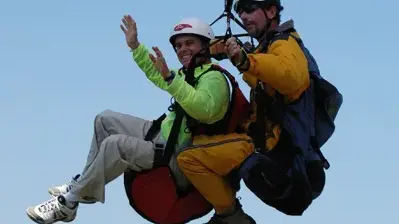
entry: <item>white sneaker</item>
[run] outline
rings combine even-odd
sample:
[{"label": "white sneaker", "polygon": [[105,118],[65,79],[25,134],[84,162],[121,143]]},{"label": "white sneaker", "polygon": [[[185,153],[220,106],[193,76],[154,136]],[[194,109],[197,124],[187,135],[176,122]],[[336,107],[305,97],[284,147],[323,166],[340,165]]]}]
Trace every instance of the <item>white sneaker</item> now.
[{"label": "white sneaker", "polygon": [[[72,178],[72,180],[65,184],[59,186],[51,187],[48,190],[49,194],[55,197],[68,193],[71,189],[77,182],[77,181],[80,176],[80,174],[79,174]],[[85,204],[91,204],[96,203],[96,200],[92,198],[86,198],[86,197],[79,200],[80,203]]]},{"label": "white sneaker", "polygon": [[37,223],[42,224],[52,224],[58,222],[58,221],[69,222],[73,221],[76,217],[78,207],[79,203],[77,203],[71,208],[67,207],[65,199],[62,195],[51,199],[36,206],[30,207],[26,210],[27,214],[31,220]]}]

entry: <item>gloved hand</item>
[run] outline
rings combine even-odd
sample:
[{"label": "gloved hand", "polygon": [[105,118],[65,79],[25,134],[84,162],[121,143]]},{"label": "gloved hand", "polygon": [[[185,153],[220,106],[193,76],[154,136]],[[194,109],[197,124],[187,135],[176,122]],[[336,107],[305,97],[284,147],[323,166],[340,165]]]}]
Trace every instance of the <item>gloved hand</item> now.
[{"label": "gloved hand", "polygon": [[249,63],[250,63],[248,58],[247,53],[244,48],[239,45],[237,41],[236,37],[231,37],[226,41],[225,50],[227,53],[228,57],[234,66],[236,66],[238,70],[242,71],[246,71],[249,67]]},{"label": "gloved hand", "polygon": [[243,45],[243,47],[247,53],[252,53],[254,51],[254,47],[251,42],[246,41]]}]

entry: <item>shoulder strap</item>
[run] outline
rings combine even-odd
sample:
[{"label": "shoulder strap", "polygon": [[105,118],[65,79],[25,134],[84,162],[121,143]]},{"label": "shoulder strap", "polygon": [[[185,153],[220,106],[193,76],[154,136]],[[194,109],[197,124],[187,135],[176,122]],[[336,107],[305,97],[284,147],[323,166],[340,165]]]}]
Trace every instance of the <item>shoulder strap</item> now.
[{"label": "shoulder strap", "polygon": [[251,106],[245,96],[239,88],[239,85],[232,74],[227,71],[227,70],[216,64],[212,64],[206,72],[200,75],[204,75],[210,71],[216,71],[222,74],[226,84],[229,85],[229,92],[228,107],[226,112],[223,118],[211,124],[202,123],[196,120],[188,115],[186,115],[187,119],[188,128],[193,135],[202,134],[208,134],[210,135],[226,133],[239,132],[241,131],[240,126],[248,113]]},{"label": "shoulder strap", "polygon": [[[268,95],[265,91],[265,87],[267,87],[267,83],[262,83],[259,79],[255,88],[253,91],[255,96],[256,108],[256,118],[253,131],[252,130],[251,136],[254,140],[255,150],[262,152],[266,151],[265,139],[266,129],[265,125],[266,121],[266,111],[273,111],[274,108],[271,108],[269,103],[266,102],[267,100],[272,101],[272,97]],[[263,43],[259,45],[259,49],[261,53],[266,53],[272,43],[278,40],[284,39],[288,39],[289,35],[282,32],[272,31],[267,34],[267,38]],[[278,98],[281,96],[277,96]]]},{"label": "shoulder strap", "polygon": [[176,115],[166,144],[164,153],[163,158],[160,165],[167,165],[169,162],[175,151],[175,149],[180,131],[180,129],[184,115],[184,111],[182,107],[176,102],[174,107]]},{"label": "shoulder strap", "polygon": [[146,141],[151,141],[160,129],[162,122],[166,117],[166,115],[165,113],[160,116],[160,117],[153,121],[151,126],[147,132],[144,139]]},{"label": "shoulder strap", "polygon": [[237,81],[235,80],[234,76],[225,69],[218,65],[214,64],[212,64],[210,68],[211,70],[215,70],[220,72],[226,76],[230,82],[233,87],[237,87],[238,85]]},{"label": "shoulder strap", "polygon": [[[197,77],[198,78],[193,79],[193,86],[198,82],[201,77],[211,71],[218,71],[222,73],[222,75],[227,76],[227,78],[230,82],[232,86],[232,90],[234,95],[234,91],[235,87],[238,87],[238,83],[236,82],[234,78],[229,72],[218,65],[214,64],[212,64],[209,68]],[[194,126],[199,125],[199,122],[186,113],[185,114],[185,115],[187,119],[188,127],[189,129],[193,127]],[[230,103],[229,106],[228,111],[230,108]]]},{"label": "shoulder strap", "polygon": [[[178,102],[174,102],[172,106],[169,107],[174,109],[176,115],[165,147],[163,155],[159,156],[159,158],[155,159],[154,160],[154,167],[162,166],[164,165],[168,165],[170,160],[174,153],[180,131],[180,128],[182,124],[183,118],[185,116],[185,112],[181,106]],[[185,80],[188,84],[193,85],[194,79],[194,73],[195,67],[190,65],[186,72]]]},{"label": "shoulder strap", "polygon": [[[163,165],[168,164],[171,158],[174,153],[180,129],[182,122],[184,116],[188,116],[181,106],[176,102],[175,102],[173,107],[175,111],[176,115],[165,149],[163,157],[159,165]],[[211,70],[215,70],[219,71],[227,77],[231,84],[234,92],[234,89],[239,86],[233,75],[231,75],[228,71],[217,65],[212,64],[210,68],[208,69],[195,79],[194,76],[194,69],[188,69],[185,79],[187,83],[193,86],[196,81],[202,76]]]},{"label": "shoulder strap", "polygon": [[268,97],[263,88],[262,83],[258,82],[255,89],[256,114],[255,127],[252,138],[253,138],[256,152],[257,151],[264,152],[266,151],[265,139],[266,129],[265,125],[266,121],[266,103],[267,97]]}]

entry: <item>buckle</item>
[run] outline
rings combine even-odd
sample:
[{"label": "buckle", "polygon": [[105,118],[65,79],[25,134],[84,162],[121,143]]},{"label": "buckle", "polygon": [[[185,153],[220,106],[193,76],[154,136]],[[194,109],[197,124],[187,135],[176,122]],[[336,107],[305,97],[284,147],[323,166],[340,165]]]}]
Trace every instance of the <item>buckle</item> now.
[{"label": "buckle", "polygon": [[163,150],[165,149],[165,144],[164,143],[160,143],[154,142],[154,147],[155,151],[160,150],[164,151]]},{"label": "buckle", "polygon": [[159,167],[163,165],[165,165],[164,153],[166,145],[165,143],[160,143],[154,142],[153,146],[154,148],[154,155],[153,168]]}]

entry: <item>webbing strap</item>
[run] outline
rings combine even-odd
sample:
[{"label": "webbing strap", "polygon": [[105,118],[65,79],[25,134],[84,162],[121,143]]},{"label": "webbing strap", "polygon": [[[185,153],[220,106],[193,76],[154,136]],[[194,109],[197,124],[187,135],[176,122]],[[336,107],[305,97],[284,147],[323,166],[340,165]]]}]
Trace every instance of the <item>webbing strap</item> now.
[{"label": "webbing strap", "polygon": [[176,101],[175,106],[175,111],[176,115],[166,144],[163,157],[161,158],[159,162],[155,160],[155,166],[160,165],[168,165],[169,162],[174,153],[180,131],[179,131],[181,126],[184,115],[184,111],[182,107]]},{"label": "webbing strap", "polygon": [[[174,102],[170,108],[174,108],[173,109],[176,115],[165,147],[163,155],[158,155],[154,161],[154,167],[165,166],[169,164],[169,162],[175,151],[175,148],[178,141],[178,138],[183,119],[185,115],[185,111],[178,102]],[[202,52],[197,54],[193,55],[189,65],[185,73],[185,81],[192,86],[194,82],[194,72],[197,65],[196,60],[199,55],[202,55]]]},{"label": "webbing strap", "polygon": [[[256,113],[255,130],[251,130],[252,134],[251,134],[254,141],[255,148],[261,152],[265,152],[266,150],[266,145],[265,141],[266,133],[266,111],[272,112],[272,108],[267,108],[269,105],[265,102],[268,100],[272,100],[270,96],[265,92],[265,86],[268,85],[264,83],[260,80],[259,79],[256,87],[254,91],[255,95],[256,109]],[[265,44],[265,48],[260,51],[262,52],[267,52],[268,48],[268,44]],[[275,34],[274,32],[269,32],[268,35],[267,40]]]},{"label": "webbing strap", "polygon": [[266,129],[265,124],[266,126],[266,102],[265,104],[266,98],[266,94],[264,91],[262,84],[259,81],[258,83],[255,90],[256,109],[256,113],[255,130],[250,130],[253,132],[252,137],[254,141],[255,149],[259,152],[265,152],[266,150],[265,139]]},{"label": "webbing strap", "polygon": [[166,114],[163,114],[157,119],[153,121],[151,126],[145,136],[144,140],[147,141],[151,141],[155,136],[160,129],[162,122],[166,117]]},{"label": "webbing strap", "polygon": [[[216,43],[223,40],[223,41],[227,41],[227,39],[233,36],[237,38],[238,43],[242,46],[244,46],[244,45],[240,39],[239,41],[238,37],[242,37],[251,36],[247,33],[235,34],[232,33],[231,26],[231,20],[232,20],[244,30],[246,30],[246,29],[242,22],[241,22],[236,18],[232,12],[233,6],[233,0],[224,0],[224,10],[222,14],[211,23],[210,22],[210,26],[212,26],[218,21],[224,17],[226,17],[226,31],[224,35],[219,36],[215,36],[215,37],[218,41],[214,42]],[[254,41],[252,37],[251,38],[251,43],[253,47],[254,45]],[[226,58],[214,58],[217,60],[221,60]]]}]

